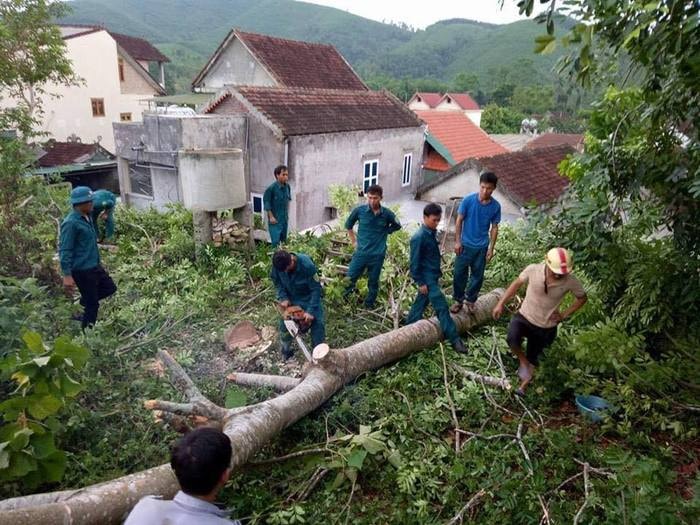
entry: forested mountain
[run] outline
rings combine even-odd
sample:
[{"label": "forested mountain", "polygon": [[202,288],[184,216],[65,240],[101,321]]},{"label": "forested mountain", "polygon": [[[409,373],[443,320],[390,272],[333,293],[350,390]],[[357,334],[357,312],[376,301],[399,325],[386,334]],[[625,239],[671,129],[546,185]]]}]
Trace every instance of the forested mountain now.
[{"label": "forested mountain", "polygon": [[146,38],[159,47],[173,62],[168,66],[170,91],[187,91],[191,80],[230,29],[235,28],[289,38],[332,43],[366,80],[382,75],[397,78],[429,78],[450,82],[459,73],[477,74],[481,88],[491,89],[505,78],[521,77],[526,84],[549,83],[552,78],[550,70],[559,55],[533,55],[534,37],[544,29],[531,20],[502,25],[494,25],[462,19],[444,20],[422,30],[372,21],[337,9],[289,0],[77,0],[69,3],[74,12],[60,21],[87,24],[100,23],[112,30]]}]

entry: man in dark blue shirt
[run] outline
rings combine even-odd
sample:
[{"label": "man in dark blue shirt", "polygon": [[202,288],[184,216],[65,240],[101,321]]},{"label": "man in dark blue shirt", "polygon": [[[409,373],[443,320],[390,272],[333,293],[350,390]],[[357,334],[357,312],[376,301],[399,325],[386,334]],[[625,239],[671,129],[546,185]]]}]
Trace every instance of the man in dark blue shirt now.
[{"label": "man in dark blue shirt", "polygon": [[[271,278],[276,288],[278,305],[282,311],[293,305],[301,307],[304,311],[304,321],[310,324],[310,329],[312,341],[314,347],[325,341],[325,324],[323,307],[321,301],[322,290],[318,279],[316,266],[306,254],[300,253],[290,253],[280,249],[273,256]],[[282,355],[286,360],[294,354],[291,345],[291,337],[286,329],[283,318],[279,324]]]},{"label": "man in dark blue shirt", "polygon": [[61,269],[64,276],[63,284],[67,294],[72,295],[76,286],[81,294],[81,305],[85,308],[81,319],[83,329],[95,324],[99,307],[99,301],[112,295],[116,290],[116,286],[111,278],[101,265],[98,249],[96,232],[90,215],[92,210],[94,194],[88,187],[80,186],[72,190],[70,198],[73,210],[63,221],[60,228],[59,252]]},{"label": "man in dark blue shirt", "polygon": [[270,185],[265,191],[263,197],[263,202],[268,218],[268,226],[272,247],[275,248],[281,243],[286,242],[288,230],[288,210],[291,199],[291,188],[288,182],[289,175],[287,167],[283,165],[279,165],[274,170],[275,182]]},{"label": "man in dark blue shirt", "polygon": [[[367,204],[358,206],[352,211],[345,223],[345,227],[355,249],[347,274],[350,280],[344,294],[345,299],[354,291],[357,280],[367,269],[368,277],[368,293],[364,302],[365,307],[372,308],[375,303],[379,287],[379,281],[387,247],[387,238],[389,234],[399,230],[401,226],[394,213],[390,209],[380,206],[384,191],[380,185],[371,185],[367,190]],[[352,227],[359,222],[357,238]]]},{"label": "man in dark blue shirt", "polygon": [[410,273],[418,288],[418,293],[406,320],[406,324],[410,324],[422,319],[424,311],[430,301],[435,311],[445,338],[451,342],[454,350],[460,353],[467,353],[467,349],[459,336],[454,320],[451,318],[447,301],[439,285],[439,279],[442,275],[441,268],[441,256],[438,242],[436,238],[436,232],[443,212],[439,205],[432,203],[425,206],[423,213],[423,224],[413,236],[410,242]]},{"label": "man in dark blue shirt", "polygon": [[480,175],[480,185],[479,192],[470,194],[463,199],[460,205],[455,227],[455,246],[454,250],[457,256],[455,262],[453,286],[453,297],[455,302],[450,309],[453,314],[460,311],[464,301],[469,311],[473,309],[483,282],[486,263],[493,257],[499,224],[501,220],[501,205],[492,195],[496,188],[498,178],[493,172],[485,172]]}]

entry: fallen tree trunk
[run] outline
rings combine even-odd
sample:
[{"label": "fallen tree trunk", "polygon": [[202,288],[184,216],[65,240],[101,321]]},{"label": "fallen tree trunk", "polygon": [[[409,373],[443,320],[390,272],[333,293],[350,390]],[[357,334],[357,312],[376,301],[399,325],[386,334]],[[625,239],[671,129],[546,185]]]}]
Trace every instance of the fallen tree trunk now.
[{"label": "fallen tree trunk", "polygon": [[[157,400],[146,401],[146,407],[189,417],[198,416],[216,422],[231,439],[233,451],[231,467],[235,468],[245,464],[275,435],[317,408],[346,384],[366,372],[396,361],[413,353],[434,345],[444,337],[436,319],[432,318],[373,337],[344,349],[324,351],[313,364],[307,365],[302,380],[290,390],[279,396],[248,407],[227,409],[218,406],[206,399],[180,366],[166,352],[159,352],[159,357],[169,369],[175,386],[187,396],[189,403],[174,403]],[[137,501],[147,495],[156,495],[171,499],[179,488],[170,466],[166,464],[137,473],[80,489],[13,498],[0,502],[0,525],[87,524],[120,523]],[[469,313],[464,310],[453,317],[461,334],[490,320],[492,309],[504,291],[499,288],[479,298],[475,312]]]}]

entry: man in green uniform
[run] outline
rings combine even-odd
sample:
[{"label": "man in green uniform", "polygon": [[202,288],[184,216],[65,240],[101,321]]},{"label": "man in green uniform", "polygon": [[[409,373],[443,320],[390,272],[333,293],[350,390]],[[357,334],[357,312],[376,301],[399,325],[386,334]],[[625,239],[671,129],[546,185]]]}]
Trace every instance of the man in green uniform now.
[{"label": "man in green uniform", "polygon": [[[282,311],[293,305],[301,307],[304,311],[304,321],[310,323],[310,329],[312,341],[314,347],[325,341],[325,324],[323,307],[321,301],[322,290],[317,275],[317,268],[310,258],[304,253],[290,253],[280,249],[273,256],[271,278],[277,291],[278,305]],[[290,358],[293,354],[290,335],[287,331],[282,319],[279,325],[282,355],[286,359]]]},{"label": "man in green uniform", "polygon": [[286,165],[279,165],[274,169],[275,181],[265,191],[263,197],[264,208],[267,212],[268,220],[268,226],[273,249],[287,240],[288,224],[288,214],[289,202],[291,199],[291,188],[288,182],[289,175]]},{"label": "man in green uniform", "polygon": [[59,247],[60,263],[63,275],[63,284],[67,294],[72,295],[76,286],[81,294],[81,304],[85,309],[81,320],[83,329],[92,326],[96,321],[100,300],[110,296],[116,291],[116,286],[111,278],[101,265],[97,244],[97,239],[91,216],[94,195],[90,188],[80,185],[72,190],[70,198],[73,210],[62,222],[60,230],[60,243]]},{"label": "man in green uniform", "polygon": [[[389,234],[399,230],[401,226],[394,213],[390,209],[380,206],[384,191],[380,185],[371,185],[367,190],[367,204],[356,207],[351,213],[345,223],[345,227],[355,249],[347,274],[350,280],[344,294],[345,299],[354,291],[357,280],[367,269],[368,277],[368,293],[364,302],[365,307],[370,308],[374,306],[378,292],[380,276],[387,249],[387,238]],[[352,227],[359,221],[357,238]]]},{"label": "man in green uniform", "polygon": [[425,206],[423,213],[423,224],[413,236],[410,242],[410,273],[418,288],[418,293],[406,320],[407,325],[418,321],[423,318],[424,311],[430,301],[435,311],[445,338],[450,341],[454,350],[460,353],[467,353],[467,349],[459,336],[454,320],[451,318],[447,301],[439,285],[439,279],[442,275],[440,250],[436,235],[437,228],[441,219],[442,213],[441,207],[433,202]]},{"label": "man in green uniform", "polygon": [[[92,221],[98,238],[99,243],[104,239],[110,239],[113,237],[115,228],[114,217],[114,209],[116,205],[116,196],[108,190],[102,190],[94,191],[93,208],[91,214]],[[100,237],[98,219],[105,220],[105,233],[104,237]]]}]

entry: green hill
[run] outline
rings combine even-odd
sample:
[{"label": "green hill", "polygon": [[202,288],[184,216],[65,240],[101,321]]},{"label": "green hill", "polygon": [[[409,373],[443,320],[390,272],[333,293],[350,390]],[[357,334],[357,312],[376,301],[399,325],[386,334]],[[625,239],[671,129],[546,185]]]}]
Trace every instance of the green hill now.
[{"label": "green hill", "polygon": [[173,63],[168,66],[169,90],[181,92],[189,90],[189,83],[230,29],[236,27],[245,30],[289,38],[332,43],[362,75],[381,74],[397,78],[431,78],[448,82],[462,71],[478,75],[482,87],[491,87],[504,76],[515,72],[530,79],[527,83],[545,83],[551,80],[550,70],[558,55],[538,56],[533,53],[534,37],[544,29],[531,20],[502,25],[487,24],[463,19],[444,20],[423,30],[413,31],[408,28],[372,21],[337,9],[289,0],[77,0],[69,3],[74,11],[60,22],[89,24],[100,23],[112,30],[148,39],[170,57]]}]

